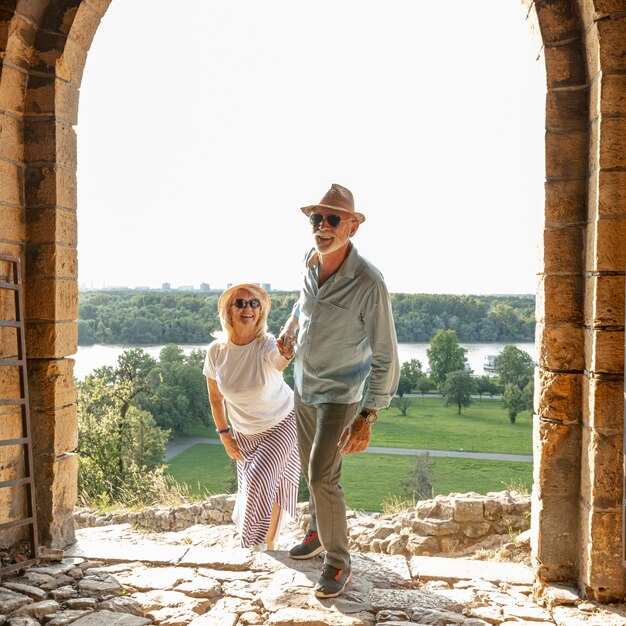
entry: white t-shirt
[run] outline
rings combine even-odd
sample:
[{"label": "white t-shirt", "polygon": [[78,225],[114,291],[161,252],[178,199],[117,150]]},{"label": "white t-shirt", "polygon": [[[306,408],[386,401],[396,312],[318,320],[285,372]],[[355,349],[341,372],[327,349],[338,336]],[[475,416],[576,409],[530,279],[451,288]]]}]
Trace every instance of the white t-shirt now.
[{"label": "white t-shirt", "polygon": [[216,340],[208,346],[203,372],[206,377],[216,380],[220,391],[224,397],[230,422],[236,431],[245,434],[255,434],[269,429],[284,419],[293,409],[293,392],[284,380],[282,372],[276,369],[276,365],[282,365],[284,361],[275,344],[275,338],[269,332],[264,339],[255,340],[245,346],[236,345],[229,341],[225,345]]}]

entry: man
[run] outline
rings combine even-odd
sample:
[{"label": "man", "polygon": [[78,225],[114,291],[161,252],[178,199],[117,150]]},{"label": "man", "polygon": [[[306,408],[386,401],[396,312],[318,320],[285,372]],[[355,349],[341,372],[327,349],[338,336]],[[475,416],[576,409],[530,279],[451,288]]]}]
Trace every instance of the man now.
[{"label": "man", "polygon": [[[341,472],[341,455],[364,451],[369,445],[371,427],[377,418],[377,410],[388,406],[396,390],[399,376],[397,343],[389,296],[382,275],[373,265],[359,255],[351,240],[365,219],[363,214],[355,211],[352,192],[335,183],[319,203],[301,208],[310,221],[315,247],[306,255],[304,283],[299,299],[278,340],[279,348],[294,343],[298,331],[294,372],[296,416],[301,463],[310,491],[310,527],[302,543],[290,549],[290,557],[297,559],[308,559],[326,550],[323,572],[315,587],[316,597],[329,598],[340,595],[351,578],[344,493],[339,484]],[[363,398],[364,386],[369,374],[368,388]]]}]

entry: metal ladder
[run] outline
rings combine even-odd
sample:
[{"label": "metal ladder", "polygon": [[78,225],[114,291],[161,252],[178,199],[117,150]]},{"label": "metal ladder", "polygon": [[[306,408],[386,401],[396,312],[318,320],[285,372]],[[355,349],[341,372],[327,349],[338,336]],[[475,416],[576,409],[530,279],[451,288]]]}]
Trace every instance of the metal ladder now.
[{"label": "metal ladder", "polygon": [[0,367],[18,368],[20,397],[14,398],[0,397],[0,407],[9,406],[19,407],[21,412],[21,436],[10,439],[0,439],[0,446],[21,446],[23,457],[24,477],[11,480],[0,481],[0,489],[23,486],[26,501],[22,510],[26,512],[26,517],[8,522],[0,523],[0,532],[6,529],[24,526],[28,526],[28,534],[30,545],[30,554],[21,560],[0,567],[0,576],[11,571],[36,563],[38,555],[38,537],[36,513],[31,430],[28,388],[23,301],[23,289],[20,258],[1,254],[0,261],[8,263],[10,270],[5,283],[4,276],[0,276],[0,294],[6,290],[14,295],[14,319],[0,319],[0,328],[15,328],[17,355],[0,358]]}]

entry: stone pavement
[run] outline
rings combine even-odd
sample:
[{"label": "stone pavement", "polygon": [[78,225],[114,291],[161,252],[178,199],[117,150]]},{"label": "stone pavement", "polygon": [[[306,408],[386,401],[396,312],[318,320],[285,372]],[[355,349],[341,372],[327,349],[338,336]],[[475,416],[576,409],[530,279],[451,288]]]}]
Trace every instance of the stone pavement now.
[{"label": "stone pavement", "polygon": [[180,532],[152,533],[134,531],[129,524],[79,529],[77,542],[66,551],[64,560],[30,568],[0,583],[0,626],[141,626],[148,623],[169,626],[247,626],[256,624],[318,626],[406,626],[410,623],[469,626],[501,625],[613,626],[626,625],[626,612],[623,605],[604,606],[580,600],[572,588],[553,586],[544,593],[545,606],[538,606],[532,599],[532,571],[521,563],[380,554],[368,552],[353,553],[354,579],[342,597],[332,600],[315,599],[312,589],[323,564],[320,557],[307,561],[290,560],[284,548],[295,540],[297,527],[284,535],[277,551],[262,553],[240,548],[233,524],[197,525]]}]

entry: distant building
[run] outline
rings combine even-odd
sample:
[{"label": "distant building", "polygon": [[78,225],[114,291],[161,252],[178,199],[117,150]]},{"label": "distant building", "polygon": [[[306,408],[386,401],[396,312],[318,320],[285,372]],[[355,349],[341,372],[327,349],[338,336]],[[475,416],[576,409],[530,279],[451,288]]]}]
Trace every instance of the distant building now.
[{"label": "distant building", "polygon": [[200,291],[202,292],[206,292],[210,291],[210,284],[206,283],[201,283],[200,286]]},{"label": "distant building", "polygon": [[171,283],[167,282],[163,283],[162,284],[161,288],[164,292],[165,291],[171,290]]},{"label": "distant building", "polygon": [[226,288],[227,289],[231,288],[232,287],[234,283],[227,283]]},{"label": "distant building", "polygon": [[261,283],[261,287],[266,291],[268,292],[271,291],[271,284],[269,283]]},{"label": "distant building", "polygon": [[184,285],[177,287],[178,292],[179,291],[193,291],[195,290],[193,286],[191,285]]}]

